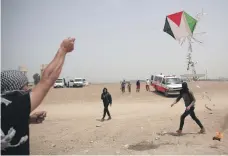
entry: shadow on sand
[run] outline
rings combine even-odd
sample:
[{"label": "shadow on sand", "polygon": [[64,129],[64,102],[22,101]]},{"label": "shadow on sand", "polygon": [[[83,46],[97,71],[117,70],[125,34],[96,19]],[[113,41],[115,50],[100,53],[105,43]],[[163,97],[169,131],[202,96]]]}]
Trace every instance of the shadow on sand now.
[{"label": "shadow on sand", "polygon": [[102,122],[107,121],[111,121],[107,119],[101,120],[103,119],[96,119],[96,121]]},{"label": "shadow on sand", "polygon": [[141,151],[153,149],[157,149],[160,145],[159,144],[155,144],[152,142],[143,141],[141,142],[136,144],[130,145],[129,145],[128,149],[137,151]]},{"label": "shadow on sand", "polygon": [[177,95],[170,95],[167,97],[162,93],[157,91],[150,91],[153,93],[159,96],[160,96],[168,98],[177,98],[179,96]]},{"label": "shadow on sand", "polygon": [[200,133],[184,133],[180,134],[173,132],[169,132],[165,134],[173,136],[178,136],[191,135],[195,135]]},{"label": "shadow on sand", "polygon": [[146,141],[142,141],[142,142],[136,144],[130,145],[129,145],[128,149],[138,151],[143,151],[147,150],[156,149],[163,145],[176,145],[173,143],[162,143],[156,144],[152,141],[150,142]]},{"label": "shadow on sand", "polygon": [[191,133],[185,133],[179,134],[175,132],[168,132],[166,133],[157,133],[157,135],[164,136],[165,135],[178,136],[192,135],[196,135],[201,133],[189,132]]}]

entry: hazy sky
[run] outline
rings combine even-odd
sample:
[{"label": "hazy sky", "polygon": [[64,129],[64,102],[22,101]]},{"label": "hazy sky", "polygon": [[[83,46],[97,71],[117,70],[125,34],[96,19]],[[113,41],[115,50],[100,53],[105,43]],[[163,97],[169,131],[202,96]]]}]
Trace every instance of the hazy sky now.
[{"label": "hazy sky", "polygon": [[91,81],[119,81],[123,79],[144,79],[155,73],[174,74],[180,75],[186,73],[186,66],[187,44],[181,46],[171,37],[162,31],[164,26],[166,15],[183,10],[195,17],[202,9],[208,14],[201,19],[195,32],[208,32],[204,35],[198,36],[204,43],[200,45],[196,43],[193,46],[193,57],[198,63],[196,68],[198,73],[204,73],[207,68],[208,76],[215,78],[221,76],[228,77],[228,50],[227,45],[228,29],[228,1],[226,0],[124,0],[2,0],[1,9],[2,34],[1,69],[17,69],[19,65],[26,65],[29,71],[28,75],[31,81],[33,74],[40,71],[40,65],[49,63],[54,56],[62,40],[68,36],[76,37],[75,51],[70,54],[67,57],[61,76],[68,77],[84,77]]}]

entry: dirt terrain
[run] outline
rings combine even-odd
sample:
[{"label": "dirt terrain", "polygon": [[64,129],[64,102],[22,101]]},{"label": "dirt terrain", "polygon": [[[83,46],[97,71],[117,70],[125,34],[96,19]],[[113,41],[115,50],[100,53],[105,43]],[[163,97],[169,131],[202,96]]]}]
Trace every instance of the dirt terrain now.
[{"label": "dirt terrain", "polygon": [[[202,122],[206,129],[206,134],[198,134],[199,129],[190,116],[186,118],[182,136],[176,136],[175,132],[179,126],[180,115],[184,112],[185,108],[182,99],[178,104],[171,108],[170,105],[175,99],[175,97],[167,97],[155,92],[151,87],[151,92],[145,92],[145,84],[142,84],[140,93],[135,93],[135,85],[132,85],[132,93],[121,94],[120,89],[120,84],[105,84],[93,85],[83,88],[75,88],[53,89],[48,94],[43,103],[37,110],[45,110],[49,113],[46,119],[42,124],[30,125],[30,130],[31,154],[37,155],[44,154],[114,154],[170,154],[228,154],[228,130],[224,133],[224,137],[221,142],[211,140],[217,130],[219,131],[225,116],[228,112],[228,82],[193,82],[189,84],[197,99],[195,112],[197,116]],[[113,119],[109,121],[100,122],[103,111],[103,105],[100,98],[103,87],[107,87],[113,98],[113,104],[110,110]],[[205,104],[213,110],[211,111],[205,108]],[[209,98],[203,97],[204,91]]]}]

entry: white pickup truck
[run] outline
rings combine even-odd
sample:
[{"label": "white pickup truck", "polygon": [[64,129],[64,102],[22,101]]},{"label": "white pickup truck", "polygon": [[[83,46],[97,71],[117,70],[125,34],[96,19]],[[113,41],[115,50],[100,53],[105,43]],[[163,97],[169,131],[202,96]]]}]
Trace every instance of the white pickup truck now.
[{"label": "white pickup truck", "polygon": [[72,86],[77,87],[83,87],[84,86],[84,82],[82,78],[75,78],[74,81],[74,85]]},{"label": "white pickup truck", "polygon": [[64,79],[57,79],[55,83],[54,84],[54,88],[64,88],[65,86]]},{"label": "white pickup truck", "polygon": [[87,82],[86,79],[82,78],[75,78],[74,81],[74,85],[72,86],[77,87],[82,87],[90,85],[89,84],[88,80]]}]

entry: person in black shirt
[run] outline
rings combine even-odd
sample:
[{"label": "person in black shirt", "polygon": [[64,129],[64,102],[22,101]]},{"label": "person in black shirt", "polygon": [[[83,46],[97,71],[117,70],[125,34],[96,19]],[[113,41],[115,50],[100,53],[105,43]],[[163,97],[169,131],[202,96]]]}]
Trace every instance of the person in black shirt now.
[{"label": "person in black shirt", "polygon": [[30,100],[30,94],[22,91],[15,91],[6,94],[2,94],[1,98],[3,99],[1,102],[1,132],[3,137],[1,139],[1,154],[4,155],[28,155],[29,153],[29,121],[31,109]]},{"label": "person in black shirt", "polygon": [[110,113],[108,109],[109,103],[111,107],[112,103],[112,99],[111,95],[108,91],[106,87],[105,89],[104,87],[103,92],[101,95],[101,100],[102,98],[104,106],[103,119],[102,117],[101,121],[104,121],[106,114],[107,113],[109,117],[108,120],[112,119],[111,118],[111,117]]},{"label": "person in black shirt", "polygon": [[128,90],[130,94],[131,92],[131,82],[129,80],[128,85]]},{"label": "person in black shirt", "polygon": [[[69,38],[64,40],[63,40],[58,51],[56,55],[49,65],[47,66],[42,75],[40,82],[30,91],[25,89],[27,79],[20,72],[11,70],[1,72],[1,155],[30,155],[29,138],[29,133],[30,113],[36,109],[39,106],[51,87],[58,78],[62,69],[65,59],[66,54],[73,51],[75,38]],[[43,114],[39,117],[45,116],[45,114],[40,113]]]},{"label": "person in black shirt", "polygon": [[[1,89],[3,90],[7,90],[8,92],[19,91],[24,92],[22,91],[28,92],[32,91],[29,88],[28,84],[28,80],[24,73],[16,70],[7,70],[9,71],[5,71],[1,72],[2,80],[3,85]],[[39,111],[37,112],[36,112],[31,115],[30,114],[30,119],[29,123],[32,124],[37,124],[41,123],[45,120],[46,114],[46,112],[44,111]]]},{"label": "person in black shirt", "polygon": [[184,125],[184,121],[186,117],[190,114],[190,115],[195,122],[197,123],[200,128],[201,128],[200,133],[205,133],[205,130],[199,119],[197,118],[194,111],[195,107],[195,104],[196,100],[193,94],[193,92],[188,89],[188,86],[186,82],[183,82],[182,85],[182,91],[181,89],[180,94],[171,106],[172,107],[178,102],[179,102],[182,97],[184,100],[185,105],[186,109],[184,113],[181,116],[180,121],[180,125],[178,130],[177,131],[178,134],[181,134],[182,132],[183,127]]},{"label": "person in black shirt", "polygon": [[121,89],[122,93],[125,93],[125,87],[126,83],[124,79],[123,82],[121,84]]},{"label": "person in black shirt", "polygon": [[140,80],[137,80],[136,85],[136,92],[140,92]]}]

